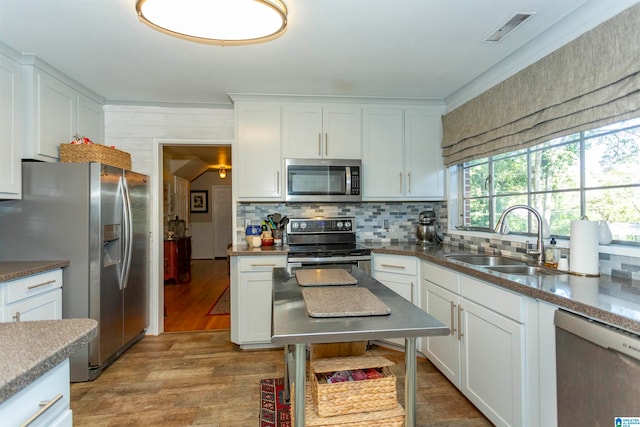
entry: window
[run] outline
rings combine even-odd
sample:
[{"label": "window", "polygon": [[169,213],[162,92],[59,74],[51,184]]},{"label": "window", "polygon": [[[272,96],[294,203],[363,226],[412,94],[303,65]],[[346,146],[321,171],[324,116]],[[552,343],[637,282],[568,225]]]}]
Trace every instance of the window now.
[{"label": "window", "polygon": [[[560,237],[569,237],[571,221],[585,215],[592,220],[608,220],[615,243],[635,243],[640,245],[640,118],[552,140],[530,148],[476,160],[461,165],[463,225],[471,228],[492,229],[500,213],[509,206],[516,204],[526,204],[538,210],[549,225],[551,234]],[[512,233],[536,233],[536,222],[526,210],[516,210],[508,218],[509,228]]]}]

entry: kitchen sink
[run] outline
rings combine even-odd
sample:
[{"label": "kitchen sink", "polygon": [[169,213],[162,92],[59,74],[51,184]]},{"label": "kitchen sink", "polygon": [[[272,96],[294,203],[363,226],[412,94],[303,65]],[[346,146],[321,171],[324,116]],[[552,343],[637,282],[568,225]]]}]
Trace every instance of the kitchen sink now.
[{"label": "kitchen sink", "polygon": [[526,262],[505,257],[488,255],[470,255],[461,254],[459,255],[447,255],[446,257],[450,259],[474,265],[479,266],[518,266],[527,267]]},{"label": "kitchen sink", "polygon": [[487,266],[486,269],[507,274],[522,275],[550,275],[563,274],[556,271],[537,266],[521,265],[497,265],[493,266]]}]

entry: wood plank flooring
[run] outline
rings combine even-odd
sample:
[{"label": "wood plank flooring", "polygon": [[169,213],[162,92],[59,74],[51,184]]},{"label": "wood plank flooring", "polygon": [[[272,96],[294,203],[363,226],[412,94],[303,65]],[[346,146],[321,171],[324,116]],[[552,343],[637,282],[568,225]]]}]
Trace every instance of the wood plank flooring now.
[{"label": "wood plank flooring", "polygon": [[165,316],[164,327],[166,332],[230,329],[230,315],[221,315],[207,316],[208,312],[221,295],[230,282],[227,259],[216,259],[214,260],[192,260],[191,273],[191,282],[177,284],[173,281],[167,281],[164,286],[165,308]]},{"label": "wood plank flooring", "polygon": [[[71,384],[71,405],[75,427],[130,427],[145,426],[162,427],[195,426],[226,427],[258,427],[260,379],[283,376],[282,350],[266,350],[244,351],[230,341],[229,315],[206,316],[211,307],[229,283],[227,260],[194,260],[192,264],[192,281],[188,284],[165,283],[165,333],[159,336],[146,336],[111,365],[93,382]],[[420,359],[418,366],[417,425],[423,427],[437,426],[450,427],[471,427],[491,425],[428,360]],[[375,346],[369,351],[388,358],[396,363],[392,370],[399,380],[397,386],[400,403],[404,403],[404,357],[401,352]]]},{"label": "wood plank flooring", "polygon": [[[283,376],[282,350],[265,350],[243,351],[230,342],[229,331],[172,332],[145,337],[110,366],[93,382],[71,384],[71,405],[75,427],[151,426],[156,427],[200,426],[221,427],[258,427],[259,403],[259,379]],[[439,426],[448,427],[471,427],[492,425],[440,373],[433,365],[421,358],[418,364],[417,425],[423,427]],[[373,345],[371,352],[396,362],[392,369],[397,378],[399,402],[404,404],[404,355],[400,352]]]}]

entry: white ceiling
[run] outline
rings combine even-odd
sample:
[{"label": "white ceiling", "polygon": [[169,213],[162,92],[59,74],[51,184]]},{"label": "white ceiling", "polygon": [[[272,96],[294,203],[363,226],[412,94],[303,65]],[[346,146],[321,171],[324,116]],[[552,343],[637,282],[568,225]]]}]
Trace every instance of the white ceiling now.
[{"label": "white ceiling", "polygon": [[[247,46],[225,47],[193,43],[156,32],[137,20],[134,0],[0,0],[0,41],[21,53],[34,55],[106,99],[107,103],[230,105],[227,93],[285,94],[443,99],[450,102],[463,90],[479,90],[495,81],[496,77],[486,77],[492,68],[503,78],[573,37],[636,2],[632,0],[410,0],[285,0],[289,11],[289,27],[284,36],[268,43]],[[534,16],[497,45],[482,41],[516,12],[534,12]],[[561,25],[551,26],[564,19]]]}]

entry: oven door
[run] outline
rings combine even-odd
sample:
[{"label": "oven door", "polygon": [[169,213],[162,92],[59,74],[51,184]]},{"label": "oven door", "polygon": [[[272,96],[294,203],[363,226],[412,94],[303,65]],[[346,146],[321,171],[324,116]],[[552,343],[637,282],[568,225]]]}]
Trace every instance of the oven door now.
[{"label": "oven door", "polygon": [[289,272],[295,271],[296,269],[307,268],[343,268],[349,270],[353,267],[356,267],[364,271],[367,275],[371,273],[371,256],[355,256],[353,257],[329,257],[307,258],[298,258],[290,257],[288,260],[287,268]]}]

